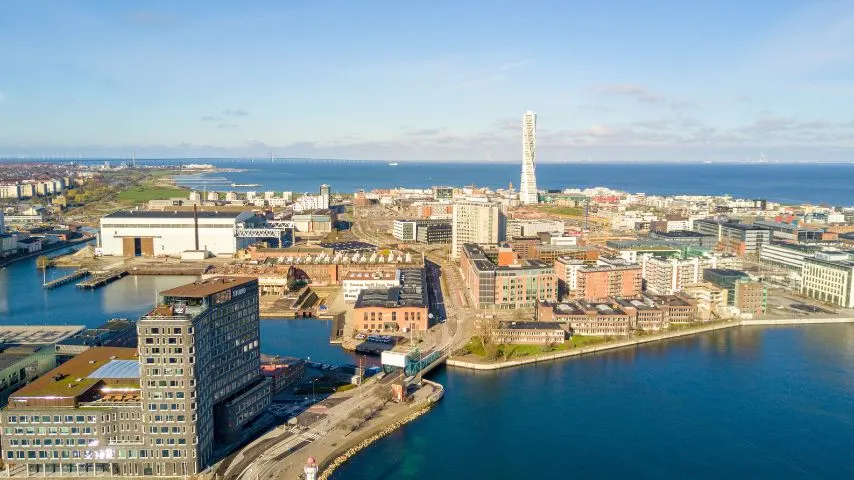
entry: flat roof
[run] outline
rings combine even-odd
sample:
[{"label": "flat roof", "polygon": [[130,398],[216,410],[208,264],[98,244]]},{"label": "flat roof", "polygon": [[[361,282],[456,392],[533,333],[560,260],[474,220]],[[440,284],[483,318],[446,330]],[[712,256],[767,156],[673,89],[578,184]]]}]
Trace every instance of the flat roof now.
[{"label": "flat roof", "polygon": [[38,352],[43,348],[47,348],[46,346],[34,345],[27,345],[23,346],[19,345],[9,346],[0,352],[0,371],[12,366]]},{"label": "flat roof", "polygon": [[500,323],[500,328],[515,330],[527,329],[540,330],[563,330],[563,323],[559,322],[550,322],[528,321],[505,321]]},{"label": "flat roof", "polygon": [[84,326],[80,325],[60,326],[61,325],[41,326],[19,326],[11,325],[9,326],[0,326],[0,343],[29,344],[53,344],[70,337],[84,330]]},{"label": "flat roof", "polygon": [[337,251],[373,250],[377,248],[377,246],[366,242],[356,241],[345,241],[347,242],[342,242],[320,243],[319,246],[323,248],[329,248]]},{"label": "flat roof", "polygon": [[749,275],[745,272],[733,269],[704,269],[704,272],[709,272],[717,275],[729,277],[748,277]]},{"label": "flat roof", "polygon": [[654,234],[658,236],[670,238],[686,238],[709,237],[715,237],[712,235],[708,235],[693,231],[685,230],[677,230],[673,231],[666,231],[668,232],[655,231]]},{"label": "flat roof", "polygon": [[344,280],[395,280],[397,277],[397,272],[383,271],[349,271],[343,279]]},{"label": "flat roof", "polygon": [[426,307],[428,303],[427,295],[426,274],[423,268],[399,269],[401,285],[397,287],[392,287],[385,289],[361,289],[354,308],[375,307],[395,308],[400,307]]},{"label": "flat roof", "polygon": [[188,284],[162,291],[160,295],[172,297],[204,298],[218,292],[226,290],[255,281],[258,279],[251,277],[215,277]]},{"label": "flat roof", "polygon": [[10,398],[21,397],[43,397],[47,396],[60,397],[76,397],[86,392],[102,379],[107,377],[92,378],[91,374],[115,359],[132,360],[137,359],[137,350],[133,348],[103,347],[93,347],[82,352],[13,393]]},{"label": "flat roof", "polygon": [[253,213],[246,210],[222,211],[207,211],[201,210],[194,213],[192,210],[166,210],[153,211],[143,210],[120,210],[106,215],[101,218],[193,218],[195,214],[199,219],[206,218],[224,218],[233,219],[244,213]]}]

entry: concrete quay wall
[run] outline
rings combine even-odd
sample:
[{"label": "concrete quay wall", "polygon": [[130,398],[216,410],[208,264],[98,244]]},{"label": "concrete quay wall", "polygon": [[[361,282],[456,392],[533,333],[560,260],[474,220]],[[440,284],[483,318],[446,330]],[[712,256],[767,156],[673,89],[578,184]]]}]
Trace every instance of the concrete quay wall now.
[{"label": "concrete quay wall", "polygon": [[742,326],[762,326],[785,325],[804,325],[825,324],[854,323],[854,317],[843,317],[841,318],[806,318],[784,319],[766,319],[744,320],[740,321]]}]

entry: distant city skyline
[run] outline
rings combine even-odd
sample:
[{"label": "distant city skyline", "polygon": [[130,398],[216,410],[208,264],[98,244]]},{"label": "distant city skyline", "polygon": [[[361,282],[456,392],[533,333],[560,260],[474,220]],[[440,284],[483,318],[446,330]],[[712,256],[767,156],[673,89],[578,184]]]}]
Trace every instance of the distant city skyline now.
[{"label": "distant city skyline", "polygon": [[[608,0],[600,2],[541,0],[519,10],[517,2],[497,0],[486,10],[480,4],[439,0],[425,4],[379,1],[356,4],[340,1],[296,5],[267,1],[238,5],[226,2],[148,2],[143,6],[103,1],[38,3],[12,0],[4,5],[0,55],[0,157],[33,156],[136,158],[224,158],[247,157],[324,158],[387,160],[520,162],[517,113],[532,109],[549,121],[538,133],[538,162],[737,162],[850,161],[854,156],[854,6],[850,0],[786,0],[669,2]],[[516,32],[520,24],[528,25],[523,43]]]}]

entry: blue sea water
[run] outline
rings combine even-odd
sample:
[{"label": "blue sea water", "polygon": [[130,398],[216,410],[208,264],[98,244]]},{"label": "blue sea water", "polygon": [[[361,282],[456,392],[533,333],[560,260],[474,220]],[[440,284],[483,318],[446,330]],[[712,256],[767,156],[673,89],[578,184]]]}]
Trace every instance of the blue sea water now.
[{"label": "blue sea water", "polygon": [[450,369],[432,377],[446,387],[446,397],[431,411],[355,456],[332,475],[335,480],[428,479],[531,479],[550,478],[585,479],[630,478],[637,479],[848,478],[854,471],[850,447],[854,439],[854,325],[829,325],[798,328],[743,328],[494,373],[477,373]]},{"label": "blue sea water", "polygon": [[[157,292],[194,281],[194,276],[129,276],[95,290],[83,290],[70,283],[51,290],[44,290],[41,285],[44,279],[43,273],[35,268],[35,258],[0,268],[0,325],[43,325],[47,324],[97,326],[112,318],[138,318],[150,311],[155,302]],[[313,360],[331,364],[354,363],[358,361],[357,356],[329,343],[330,326],[328,321],[312,319],[262,319],[261,324],[261,348],[263,353],[302,357],[311,356]],[[49,269],[47,279],[58,278],[64,272]]]},{"label": "blue sea water", "polygon": [[[854,164],[545,164],[537,165],[538,188],[545,189],[583,188],[602,186],[630,192],[662,195],[685,194],[729,194],[742,198],[762,198],[787,203],[808,203],[842,206],[854,205]],[[368,162],[305,160],[248,161],[222,160],[205,162],[221,167],[243,169],[247,171],[216,173],[183,177],[178,182],[194,188],[212,190],[317,192],[320,183],[330,184],[333,191],[352,192],[363,189],[405,187],[422,188],[438,185],[474,185],[505,189],[511,182],[519,188],[520,165],[505,163],[430,163],[400,162],[397,167],[381,162]],[[260,185],[256,187],[231,187],[231,183]]]}]

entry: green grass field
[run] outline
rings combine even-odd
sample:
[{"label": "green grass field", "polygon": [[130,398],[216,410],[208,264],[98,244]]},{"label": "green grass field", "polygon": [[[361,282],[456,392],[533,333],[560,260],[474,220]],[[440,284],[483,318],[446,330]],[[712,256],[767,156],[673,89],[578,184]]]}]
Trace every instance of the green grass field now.
[{"label": "green grass field", "polygon": [[[549,348],[542,345],[501,345],[497,347],[497,360],[522,358],[547,353],[561,351],[593,345],[606,342],[606,338],[601,336],[583,336],[575,335],[570,339],[561,344],[554,345]],[[486,357],[485,350],[479,339],[475,337],[463,348],[469,353],[481,357]]]},{"label": "green grass field", "polygon": [[182,188],[147,186],[138,186],[120,192],[117,199],[121,201],[142,202],[146,202],[150,200],[168,199],[178,197],[187,197],[189,190]]},{"label": "green grass field", "polygon": [[583,208],[579,207],[570,207],[548,206],[540,206],[536,208],[545,213],[557,215],[570,216],[578,217],[583,215]]}]

